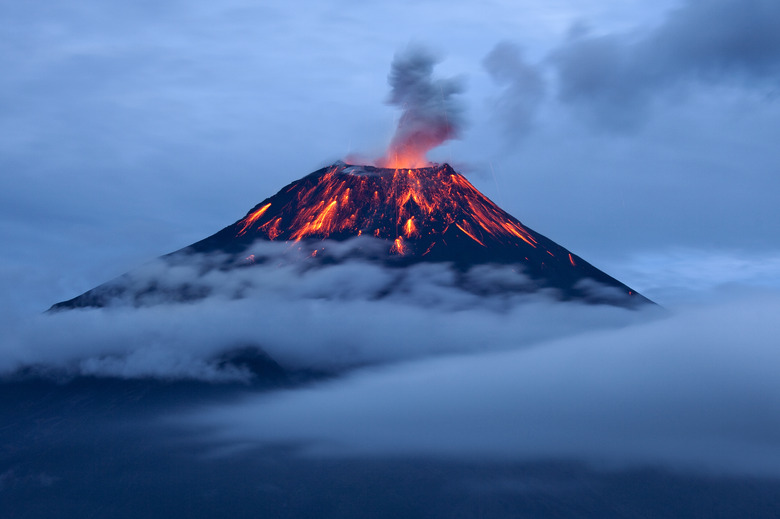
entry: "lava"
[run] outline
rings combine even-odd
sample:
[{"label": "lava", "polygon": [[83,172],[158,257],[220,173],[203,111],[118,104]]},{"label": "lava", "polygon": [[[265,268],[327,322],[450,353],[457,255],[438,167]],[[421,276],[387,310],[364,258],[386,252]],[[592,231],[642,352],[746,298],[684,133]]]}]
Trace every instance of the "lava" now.
[{"label": "lava", "polygon": [[424,246],[419,252],[426,254],[437,240],[455,229],[484,248],[488,239],[508,242],[517,237],[536,249],[537,241],[522,224],[483,195],[464,177],[445,164],[422,168],[379,168],[338,163],[321,173],[304,178],[286,200],[263,203],[237,223],[236,237],[245,235],[273,240],[298,241],[305,239],[342,239],[365,234],[384,239],[391,243],[390,252],[400,255],[415,254],[414,243],[420,241]]},{"label": "lava", "polygon": [[244,221],[244,225],[239,231],[237,235],[241,235],[245,233],[249,227],[263,215],[268,209],[272,205],[269,203],[264,205],[259,209],[251,213]]},{"label": "lava", "polygon": [[[254,207],[241,219],[210,236],[164,257],[175,263],[192,260],[194,254],[218,254],[215,258],[226,257],[219,268],[278,266],[305,255],[306,268],[323,268],[348,261],[357,260],[402,269],[419,263],[448,265],[453,268],[455,283],[461,288],[483,295],[543,291],[555,297],[631,307],[650,301],[628,287],[539,233],[529,229],[482,194],[466,179],[446,164],[426,167],[393,169],[353,165],[338,162],[295,181]],[[55,304],[51,309],[101,307],[118,297],[131,297],[136,304],[143,304],[156,289],[137,290],[123,277],[99,286],[72,299]],[[264,253],[265,247],[256,247],[256,241],[288,242],[282,257]],[[487,266],[489,284],[473,284],[472,269]],[[187,301],[196,296],[189,284],[175,290],[177,300]],[[518,273],[517,280],[493,270],[493,266],[509,266]],[[366,235],[347,246],[335,245]],[[599,286],[612,287],[618,291],[598,290]],[[324,240],[334,241],[332,249]]]}]

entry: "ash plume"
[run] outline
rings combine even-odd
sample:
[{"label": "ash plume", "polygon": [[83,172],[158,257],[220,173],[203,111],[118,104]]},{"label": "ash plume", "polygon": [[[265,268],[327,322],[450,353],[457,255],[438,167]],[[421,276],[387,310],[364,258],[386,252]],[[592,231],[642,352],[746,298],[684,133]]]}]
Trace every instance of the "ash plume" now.
[{"label": "ash plume", "polygon": [[462,107],[454,96],[463,91],[463,83],[459,78],[433,79],[433,68],[439,60],[427,50],[417,47],[395,55],[387,81],[391,87],[388,104],[401,108],[403,111],[386,156],[378,161],[378,165],[384,167],[418,167],[427,165],[426,155],[428,151],[458,136],[462,122]]}]

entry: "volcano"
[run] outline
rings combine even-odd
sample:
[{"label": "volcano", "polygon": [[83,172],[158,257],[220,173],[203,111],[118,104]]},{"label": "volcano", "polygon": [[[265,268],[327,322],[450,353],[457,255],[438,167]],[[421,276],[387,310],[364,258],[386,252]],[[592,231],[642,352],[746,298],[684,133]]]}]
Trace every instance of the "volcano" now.
[{"label": "volcano", "polygon": [[[244,217],[211,236],[162,258],[167,263],[178,264],[194,257],[218,258],[205,268],[227,270],[268,265],[271,258],[251,252],[258,243],[274,242],[286,245],[288,261],[305,261],[308,268],[323,268],[345,260],[344,256],[334,257],[328,250],[338,243],[353,243],[349,257],[396,270],[422,263],[446,264],[461,275],[479,266],[490,265],[508,266],[527,282],[506,284],[508,290],[527,292],[547,291],[559,299],[633,307],[650,301],[555,242],[528,228],[481,193],[464,177],[447,164],[410,169],[354,165],[338,162],[297,180],[255,206]],[[159,283],[153,281],[141,287],[130,283],[128,274],[90,290],[72,299],[53,305],[52,310],[108,306],[121,297],[139,306],[150,300],[149,295],[161,290]],[[175,288],[175,299],[184,301],[208,296],[208,292],[185,282]],[[465,290],[482,290],[462,282]]]}]

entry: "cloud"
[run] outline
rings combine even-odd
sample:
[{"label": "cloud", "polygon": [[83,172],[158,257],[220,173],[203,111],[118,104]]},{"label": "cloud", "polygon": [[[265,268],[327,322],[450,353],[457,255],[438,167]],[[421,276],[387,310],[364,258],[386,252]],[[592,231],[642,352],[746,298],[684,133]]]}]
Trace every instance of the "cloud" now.
[{"label": "cloud", "polygon": [[[108,289],[118,300],[108,307],[58,311],[20,320],[8,318],[0,351],[0,373],[10,374],[20,369],[122,377],[189,378],[214,381],[246,380],[251,376],[244,368],[224,362],[224,353],[240,348],[259,348],[287,370],[310,369],[332,371],[451,352],[467,352],[529,346],[540,341],[601,327],[620,326],[647,318],[652,314],[611,307],[559,302],[552,293],[526,293],[528,279],[510,266],[481,266],[464,273],[440,263],[400,268],[389,268],[355,259],[323,268],[310,268],[311,262],[294,261],[295,254],[308,255],[287,244],[263,243],[253,250],[266,264],[230,269],[213,268],[225,259],[219,256],[188,256],[186,260],[154,261],[121,279],[129,290]],[[348,244],[325,244],[323,253],[340,259],[354,254]],[[369,246],[374,240],[362,240],[357,243]]]},{"label": "cloud", "polygon": [[780,362],[776,318],[780,309],[780,294],[774,293],[687,309],[665,319],[627,327],[572,336],[534,347],[451,356],[362,371],[337,380],[298,390],[254,396],[232,405],[204,408],[176,419],[182,427],[200,426],[215,432],[207,438],[220,444],[297,445],[308,455],[381,457],[403,455],[465,459],[529,461],[561,459],[622,465],[665,465],[672,469],[780,476],[780,383],[775,368]]},{"label": "cloud", "polygon": [[509,42],[501,42],[495,46],[482,62],[483,66],[496,84],[501,85],[502,89],[501,93],[492,99],[493,111],[507,133],[515,140],[523,136],[531,130],[538,109],[546,94],[546,84],[540,67],[529,64],[526,60],[520,47]]},{"label": "cloud", "polygon": [[633,255],[610,267],[609,271],[621,279],[632,279],[635,287],[648,297],[660,304],[669,305],[689,304],[693,301],[706,301],[714,296],[721,297],[727,292],[731,298],[746,290],[754,292],[762,287],[768,290],[780,289],[780,254],[776,252],[745,251],[709,251],[701,249],[675,248]]},{"label": "cloud", "polygon": [[574,25],[567,41],[552,53],[551,63],[557,74],[560,100],[583,110],[599,124],[616,129],[627,129],[641,124],[655,101],[666,95],[677,95],[691,84],[712,85],[747,84],[774,88],[780,75],[780,36],[776,29],[780,21],[780,4],[771,0],[686,0],[682,6],[670,12],[660,25],[650,30],[595,35],[583,24]]}]

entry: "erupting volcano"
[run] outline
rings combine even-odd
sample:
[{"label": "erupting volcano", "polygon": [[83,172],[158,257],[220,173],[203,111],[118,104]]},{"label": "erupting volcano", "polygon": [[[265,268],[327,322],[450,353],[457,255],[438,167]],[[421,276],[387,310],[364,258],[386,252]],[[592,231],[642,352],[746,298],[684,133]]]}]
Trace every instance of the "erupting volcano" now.
[{"label": "erupting volcano", "polygon": [[[285,242],[291,261],[299,261],[302,255],[311,267],[325,267],[339,261],[327,253],[333,243],[353,241],[351,258],[376,263],[388,268],[400,268],[425,262],[450,265],[456,272],[465,273],[479,265],[501,265],[514,267],[517,276],[531,281],[514,289],[529,293],[550,288],[559,298],[631,306],[649,301],[633,290],[594,267],[578,256],[525,226],[486,197],[465,178],[447,164],[411,169],[396,169],[351,165],[339,162],[292,183],[257,205],[243,218],[213,235],[165,257],[169,262],[181,262],[193,256],[219,256],[223,259],[214,268],[269,268],[268,259],[251,253],[258,242]],[[121,277],[52,308],[66,308],[107,305],[118,295],[127,295]],[[155,288],[151,286],[143,289],[143,295]],[[205,296],[189,294],[182,299]]]},{"label": "erupting volcano", "polygon": [[[392,90],[388,102],[403,110],[387,153],[372,166],[337,163],[309,174],[258,204],[241,219],[213,235],[162,259],[169,264],[195,263],[194,258],[210,258],[199,262],[198,272],[295,263],[299,266],[303,255],[304,268],[322,267],[354,260],[396,269],[422,263],[440,264],[452,269],[457,287],[485,297],[507,292],[526,293],[546,290],[559,298],[631,306],[649,301],[569,251],[527,227],[493,203],[450,166],[428,163],[427,151],[457,136],[461,110],[452,97],[463,89],[457,79],[433,79],[432,73],[436,58],[418,48],[396,56],[388,79]],[[146,304],[162,291],[169,300],[190,300],[207,296],[210,289],[187,282],[171,287],[167,280],[151,279],[140,284],[126,276],[100,286],[52,308],[103,306],[129,295],[132,304]],[[468,281],[474,268],[495,265],[507,267],[514,279],[502,279],[488,287]],[[263,243],[287,243],[283,258],[253,250]],[[349,255],[332,255],[333,243],[349,243]],[[381,294],[392,293],[395,287],[389,285]]]}]

